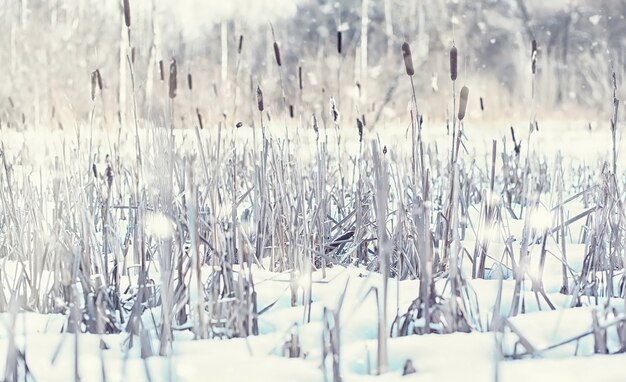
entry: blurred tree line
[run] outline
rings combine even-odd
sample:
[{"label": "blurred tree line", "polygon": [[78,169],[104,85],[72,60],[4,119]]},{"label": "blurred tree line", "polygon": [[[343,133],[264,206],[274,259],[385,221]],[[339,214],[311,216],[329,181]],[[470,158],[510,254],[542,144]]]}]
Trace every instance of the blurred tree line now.
[{"label": "blurred tree line", "polygon": [[[159,61],[168,69],[172,58],[176,58],[181,83],[176,101],[182,109],[199,109],[213,121],[252,120],[253,90],[259,83],[272,101],[274,114],[283,113],[283,95],[298,115],[327,114],[328,98],[335,97],[345,115],[367,115],[369,121],[404,119],[410,94],[399,48],[404,40],[411,44],[416,72],[415,81],[421,110],[437,119],[446,119],[451,91],[448,70],[448,51],[453,42],[459,50],[459,80],[469,85],[473,96],[471,110],[478,110],[478,96],[486,101],[482,116],[494,119],[526,114],[530,98],[530,40],[538,40],[539,52],[535,97],[541,113],[571,112],[572,118],[586,118],[610,107],[612,92],[611,72],[617,73],[618,93],[623,95],[626,54],[626,0],[485,0],[481,1],[325,0],[300,0],[295,13],[281,18],[280,2],[272,19],[273,35],[268,24],[237,8],[230,17],[210,17],[215,13],[200,0],[189,2],[195,20],[193,38],[188,38],[189,18],[173,11],[177,6],[177,1],[131,1],[133,23],[131,42],[126,41],[121,6],[116,2],[57,0],[0,0],[0,64],[6,79],[0,83],[1,124],[53,126],[87,118],[94,102],[102,103],[101,123],[118,123],[127,117],[132,94],[127,56],[132,59],[136,97],[143,115],[166,120],[167,81],[160,82]],[[102,73],[104,88],[97,101],[89,99],[90,73],[97,68]],[[277,69],[272,46],[274,37],[281,48],[282,66]],[[186,74],[193,75],[194,91],[185,88]],[[337,48],[337,31],[342,35],[341,55]],[[189,115],[181,114],[182,124],[189,120]],[[243,35],[242,52],[237,49]],[[302,76],[303,89],[298,88]]]}]

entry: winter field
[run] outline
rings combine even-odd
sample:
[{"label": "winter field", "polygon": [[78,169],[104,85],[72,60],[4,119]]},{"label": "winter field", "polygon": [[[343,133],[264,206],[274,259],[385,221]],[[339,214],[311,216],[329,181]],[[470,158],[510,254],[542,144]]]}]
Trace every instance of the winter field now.
[{"label": "winter field", "polygon": [[[0,103],[0,373],[3,381],[159,382],[214,381],[373,381],[626,381],[626,143],[623,137],[623,45],[610,65],[603,61],[590,73],[582,53],[578,64],[553,63],[552,42],[531,19],[537,2],[510,2],[526,19],[520,30],[541,30],[534,39],[517,32],[514,92],[489,84],[470,56],[471,40],[443,31],[444,51],[423,40],[425,17],[441,10],[432,4],[408,9],[392,0],[319,4],[321,14],[347,20],[314,38],[298,41],[309,49],[300,59],[283,18],[296,19],[310,0],[249,9],[261,26],[249,24],[253,15],[233,16],[245,2],[214,15],[212,54],[201,49],[197,36],[202,20],[190,19],[184,28],[177,12],[202,9],[191,0],[182,2],[168,23],[164,3],[127,1],[98,10],[61,0],[47,4],[35,1],[3,7],[0,21],[12,20],[9,34],[0,38],[8,56],[4,99]],[[470,8],[442,3],[453,30],[470,21]],[[405,10],[418,14],[416,38],[399,37]],[[595,25],[614,25],[584,7],[570,11]],[[35,33],[48,44],[65,44],[71,55],[52,45],[39,49]],[[97,25],[112,16],[114,34]],[[483,3],[487,13],[501,10]]]}]

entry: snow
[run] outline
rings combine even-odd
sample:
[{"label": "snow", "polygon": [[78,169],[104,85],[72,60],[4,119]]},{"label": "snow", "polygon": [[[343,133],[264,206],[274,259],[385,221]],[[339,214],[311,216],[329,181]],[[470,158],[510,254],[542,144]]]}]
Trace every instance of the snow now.
[{"label": "snow", "polygon": [[[525,290],[526,313],[509,319],[540,353],[540,358],[505,361],[500,358],[495,334],[489,332],[439,334],[389,338],[389,371],[381,376],[374,377],[377,353],[377,306],[371,295],[367,296],[367,291],[382,284],[381,276],[354,267],[329,269],[326,279],[322,279],[318,273],[314,273],[311,323],[304,320],[302,305],[291,308],[288,275],[256,269],[259,307],[274,304],[259,320],[261,334],[244,339],[214,340],[193,340],[189,332],[177,332],[171,351],[171,359],[155,356],[142,360],[137,346],[127,349],[128,334],[106,335],[78,334],[79,375],[82,381],[101,381],[101,369],[104,365],[107,381],[199,381],[210,375],[212,379],[222,381],[322,381],[321,359],[322,313],[324,307],[336,308],[341,291],[347,285],[345,301],[341,311],[342,374],[344,381],[453,381],[464,380],[493,381],[497,372],[500,381],[548,380],[553,381],[602,380],[623,380],[625,355],[594,356],[594,338],[590,335],[551,350],[542,350],[590,331],[593,311],[599,309],[591,306],[569,309],[569,297],[554,293],[548,293],[558,310],[550,311],[536,305],[533,291]],[[56,381],[73,380],[74,335],[62,332],[66,320],[63,316],[19,313],[14,332],[18,346],[24,346],[29,368],[37,380]],[[389,314],[392,318],[397,310],[404,311],[414,297],[419,286],[416,280],[389,283]],[[475,293],[484,326],[488,322],[497,293],[498,280],[472,280],[470,284]],[[290,333],[298,333],[304,359],[283,358],[283,345]],[[3,324],[0,334],[0,360],[4,356],[10,337],[11,314],[0,315]],[[506,332],[501,341],[504,354],[523,353],[523,348],[515,345],[518,339],[514,333]],[[502,313],[507,314],[515,283],[506,279],[503,283]],[[617,351],[619,343],[616,332],[608,330],[609,351]],[[406,360],[411,360],[417,372],[407,377],[401,376]],[[108,346],[107,350],[100,350],[101,339]],[[153,336],[153,350],[158,345]],[[151,321],[145,312],[144,321]],[[623,303],[618,311],[623,313]]]}]

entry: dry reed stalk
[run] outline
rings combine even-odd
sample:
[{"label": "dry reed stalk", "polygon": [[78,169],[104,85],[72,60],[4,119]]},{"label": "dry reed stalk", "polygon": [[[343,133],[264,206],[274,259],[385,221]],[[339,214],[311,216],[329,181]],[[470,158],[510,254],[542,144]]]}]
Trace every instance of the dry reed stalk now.
[{"label": "dry reed stalk", "polygon": [[378,142],[372,140],[372,151],[376,190],[374,195],[376,208],[375,212],[378,242],[378,256],[380,263],[380,268],[383,279],[382,300],[382,305],[379,305],[379,313],[378,360],[377,371],[379,375],[387,372],[388,368],[387,323],[388,285],[390,264],[391,246],[387,232],[387,206],[389,199],[389,191],[388,168],[385,158],[379,154]]},{"label": "dry reed stalk", "polygon": [[618,112],[620,100],[617,97],[617,83],[616,74],[614,71],[612,74],[613,96],[613,104],[612,102],[613,110],[613,116],[611,120],[612,151],[613,168],[613,172],[614,176],[617,176],[617,142],[616,138],[618,118]]}]

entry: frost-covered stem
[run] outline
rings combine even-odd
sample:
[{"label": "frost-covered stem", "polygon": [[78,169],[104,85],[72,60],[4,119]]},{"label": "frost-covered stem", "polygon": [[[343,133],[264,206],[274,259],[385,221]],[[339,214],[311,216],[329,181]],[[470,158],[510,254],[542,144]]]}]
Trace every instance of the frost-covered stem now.
[{"label": "frost-covered stem", "polygon": [[190,282],[190,299],[189,303],[192,311],[195,311],[193,316],[195,337],[202,339],[206,338],[206,328],[204,320],[204,298],[201,271],[201,267],[202,263],[200,257],[199,248],[197,220],[197,199],[196,190],[193,173],[193,161],[187,163],[187,190],[189,194],[188,200],[187,211],[189,226],[189,232],[191,251],[192,274]]},{"label": "frost-covered stem", "polygon": [[379,344],[378,353],[378,365],[377,370],[379,375],[387,372],[388,366],[387,332],[388,281],[389,277],[390,257],[390,244],[387,233],[386,220],[389,188],[388,171],[384,157],[379,154],[377,141],[372,141],[372,149],[376,187],[375,199],[376,211],[376,221],[378,241],[378,251],[379,261],[381,265],[381,273],[383,278],[382,301],[382,305],[379,304],[379,331],[378,340]]}]

